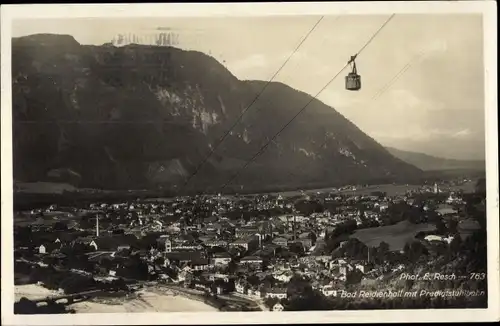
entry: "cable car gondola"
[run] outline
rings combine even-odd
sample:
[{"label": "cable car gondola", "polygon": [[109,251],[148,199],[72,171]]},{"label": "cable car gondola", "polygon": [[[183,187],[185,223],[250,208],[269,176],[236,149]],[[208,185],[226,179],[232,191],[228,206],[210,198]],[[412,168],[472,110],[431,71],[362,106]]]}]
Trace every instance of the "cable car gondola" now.
[{"label": "cable car gondola", "polygon": [[351,56],[350,61],[349,59],[348,64],[351,64],[352,70],[345,78],[345,86],[347,90],[352,91],[357,91],[361,89],[361,76],[357,74],[357,70],[356,66],[355,59],[357,55],[353,55],[355,56]]}]

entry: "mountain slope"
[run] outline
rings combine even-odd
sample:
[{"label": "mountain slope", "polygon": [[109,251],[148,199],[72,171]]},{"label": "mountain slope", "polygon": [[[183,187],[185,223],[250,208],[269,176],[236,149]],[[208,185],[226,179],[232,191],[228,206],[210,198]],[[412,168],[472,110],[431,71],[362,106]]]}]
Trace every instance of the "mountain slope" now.
[{"label": "mountain slope", "polygon": [[[214,59],[202,53],[169,47],[130,45],[118,48],[111,45],[95,46],[80,45],[72,36],[40,34],[13,39],[12,50],[14,161],[14,176],[16,180],[29,181],[62,180],[78,186],[123,189],[132,188],[171,187],[181,184],[203,159],[265,85],[263,81],[240,81]],[[292,187],[315,183],[330,184],[369,182],[405,181],[421,176],[420,170],[392,156],[388,151],[333,109],[315,100],[233,183],[257,189],[270,185]],[[298,111],[310,100],[311,96],[280,83],[271,83],[263,95],[248,112],[190,184],[195,190],[210,187],[216,190]]]},{"label": "mountain slope", "polygon": [[394,156],[425,171],[436,170],[454,170],[459,169],[474,170],[485,171],[485,161],[477,160],[461,160],[441,158],[421,153],[400,150],[395,148],[387,147],[385,148]]}]

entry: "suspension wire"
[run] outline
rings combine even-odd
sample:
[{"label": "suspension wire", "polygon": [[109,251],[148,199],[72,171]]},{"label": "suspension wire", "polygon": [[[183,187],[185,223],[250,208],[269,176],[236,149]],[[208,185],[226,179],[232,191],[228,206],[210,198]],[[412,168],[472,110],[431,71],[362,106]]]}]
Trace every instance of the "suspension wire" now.
[{"label": "suspension wire", "polygon": [[[382,96],[403,74],[411,68],[414,63],[425,56],[426,51],[421,51],[419,54],[412,59],[397,73],[382,87],[373,95],[372,100],[376,100]],[[324,142],[319,146],[320,148],[326,145],[326,144],[330,139],[326,138]],[[292,172],[289,172],[290,177],[291,176],[296,176],[298,175]]]},{"label": "suspension wire", "polygon": [[193,177],[195,177],[201,169],[202,167],[214,153],[217,149],[231,132],[238,124],[242,118],[248,111],[256,102],[274,79],[285,66],[302,45],[316,28],[320,23],[323,20],[324,16],[321,16],[315,24],[302,39],[295,49],[291,53],[288,57],[280,67],[269,80],[249,105],[242,111],[238,117],[233,123],[232,125],[223,135],[217,142],[215,146],[211,150],[205,157],[200,164],[198,164],[193,173],[188,177],[183,186],[186,187]]},{"label": "suspension wire", "polygon": [[246,162],[243,167],[238,170],[226,183],[222,185],[222,190],[226,187],[234,180],[239,176],[244,169],[260,155],[261,155],[274,139],[294,121],[309,105],[311,103],[329,86],[358,55],[367,47],[380,32],[393,18],[396,14],[392,14],[376,32],[372,36],[365,44],[339,71],[332,79],[330,79],[328,83],[316,93],[316,95],[310,99],[305,106],[301,109],[279,130],[263,147],[248,160]]}]

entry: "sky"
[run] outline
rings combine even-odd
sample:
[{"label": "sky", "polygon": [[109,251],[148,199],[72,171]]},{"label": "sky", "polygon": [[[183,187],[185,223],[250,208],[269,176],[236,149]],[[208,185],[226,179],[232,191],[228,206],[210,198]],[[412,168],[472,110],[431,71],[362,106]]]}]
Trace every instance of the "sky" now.
[{"label": "sky", "polygon": [[[362,79],[362,89],[358,92],[345,91],[344,84],[345,69],[317,98],[334,108],[382,145],[448,158],[467,159],[485,159],[483,34],[482,17],[477,14],[401,14],[394,16],[357,57],[357,67]],[[146,43],[155,33],[166,32],[176,34],[177,47],[204,52],[214,57],[222,63],[240,80],[269,80],[318,21],[320,16],[300,16],[201,18],[188,18],[78,19],[25,20],[13,22],[13,37],[42,33],[69,34],[82,44],[101,44],[109,42],[119,34],[133,33]],[[351,56],[360,50],[389,17],[389,15],[326,15],[274,79],[314,96],[337,74]]]}]

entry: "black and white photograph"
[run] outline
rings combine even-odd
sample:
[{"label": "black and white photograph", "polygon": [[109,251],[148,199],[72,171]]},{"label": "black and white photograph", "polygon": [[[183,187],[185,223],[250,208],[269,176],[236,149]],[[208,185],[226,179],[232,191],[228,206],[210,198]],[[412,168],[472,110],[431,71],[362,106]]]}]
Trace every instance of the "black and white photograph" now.
[{"label": "black and white photograph", "polygon": [[[380,318],[391,311],[411,311],[415,322],[431,309],[443,320],[477,312],[484,318],[498,318],[498,246],[499,240],[496,75],[496,15],[491,1],[477,1],[468,8],[432,11],[410,10],[412,2],[385,3],[385,10],[356,12],[355,4],[321,4],[322,10],[283,3],[266,10],[264,5],[202,4],[121,5],[122,11],[99,5],[67,7],[58,12],[58,5],[2,6],[2,275],[2,297],[9,295],[10,321],[44,315],[45,323],[54,324],[59,316],[101,325],[109,312],[129,323],[134,313],[168,313],[197,313],[196,323],[217,323],[217,316],[247,316],[231,312],[253,312],[245,322],[256,323],[260,313],[266,313],[262,322],[295,322],[288,312],[314,313],[355,311]],[[196,5],[208,12],[196,15]]]}]

